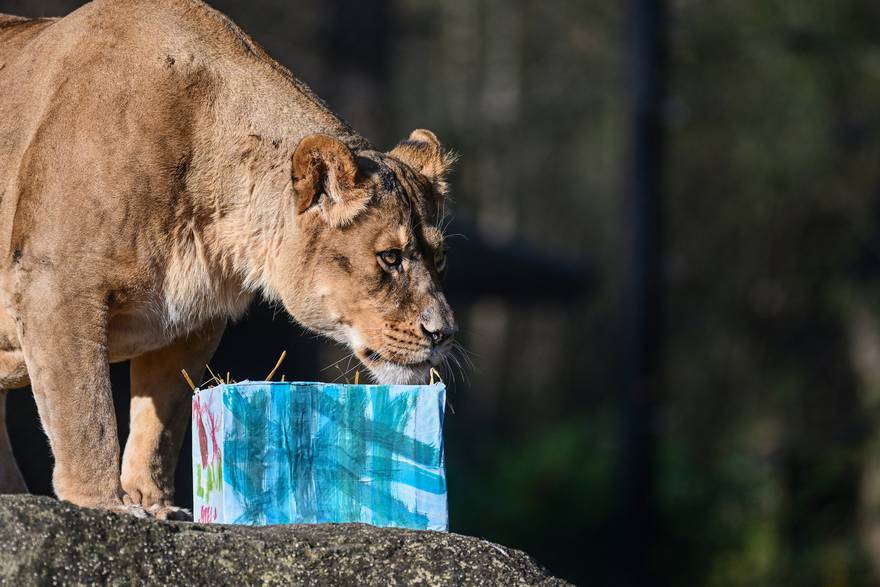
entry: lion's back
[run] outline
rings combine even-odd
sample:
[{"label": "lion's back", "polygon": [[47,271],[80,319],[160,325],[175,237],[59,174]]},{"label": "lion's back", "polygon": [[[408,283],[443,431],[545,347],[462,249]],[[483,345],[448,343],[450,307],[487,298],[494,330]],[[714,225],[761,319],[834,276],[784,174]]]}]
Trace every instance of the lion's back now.
[{"label": "lion's back", "polygon": [[[81,184],[128,185],[143,175],[175,165],[165,160],[187,146],[190,121],[208,94],[190,83],[197,73],[201,84],[214,83],[212,77],[203,75],[204,67],[214,66],[200,39],[211,38],[205,31],[223,29],[225,24],[211,21],[213,10],[196,0],[96,0],[59,19],[32,19],[3,15],[0,19],[0,243],[9,243],[18,230],[30,230],[21,222],[29,216],[18,213],[31,199],[52,197],[47,186]],[[50,204],[59,207],[76,205],[67,197]],[[8,259],[8,251],[0,250],[0,258]],[[142,182],[155,186],[154,176]],[[117,167],[106,164],[117,160]]]},{"label": "lion's back", "polygon": [[56,18],[47,18],[31,19],[10,15],[0,14],[0,64],[5,64],[6,60],[11,60],[31,39],[55,22]]},{"label": "lion's back", "polygon": [[[139,53],[157,46],[197,39],[202,42],[216,40],[230,24],[221,15],[199,0],[153,0],[146,2],[139,0],[93,0],[65,16],[52,18],[28,18],[0,13],[0,63],[7,67],[16,55],[53,53],[58,54],[69,53],[75,47],[78,51],[103,50],[112,49],[125,52],[127,57],[136,58]],[[42,33],[49,42],[39,43],[37,38]]]},{"label": "lion's back", "polygon": [[[169,75],[183,76],[210,71],[215,78],[225,75],[224,68],[231,63],[241,64],[240,56],[251,57],[260,50],[243,32],[224,16],[199,0],[94,0],[61,18],[32,19],[0,14],[0,146],[5,130],[8,137],[11,127],[37,123],[30,114],[51,108],[49,101],[64,94],[66,99],[96,100],[95,89],[124,85],[131,94],[142,92],[168,93]],[[29,135],[32,128],[22,131]],[[3,178],[0,164],[0,183]]]},{"label": "lion's back", "polygon": [[[189,82],[180,80],[197,73],[204,80],[207,69],[222,70],[219,55],[234,55],[237,44],[235,28],[217,12],[198,0],[95,0],[61,18],[32,19],[0,14],[0,154],[6,157],[6,171],[13,164],[16,151],[20,151],[50,115],[56,118],[63,112],[76,118],[98,115],[94,120],[97,125],[110,113],[134,100],[159,102]],[[8,176],[4,171],[4,159],[0,156],[0,189]]]},{"label": "lion's back", "polygon": [[153,3],[129,0],[95,0],[61,18],[32,19],[0,14],[0,190],[19,166],[18,158],[47,124],[58,124],[61,116],[72,117],[74,122],[98,111],[108,112],[109,101],[120,98],[124,93],[135,94],[141,90],[160,87],[162,66],[159,47],[164,44],[173,52],[177,35],[172,11],[188,4],[192,0],[157,0]]},{"label": "lion's back", "polygon": [[[94,0],[63,17],[41,18],[30,18],[0,13],[0,66],[7,67],[18,57],[26,57],[30,54],[38,55],[51,51],[62,53],[70,51],[75,45],[78,49],[103,46],[114,37],[121,40],[123,32],[146,28],[140,25],[154,23],[157,29],[167,30],[174,28],[175,22],[180,22],[175,16],[175,11],[186,11],[199,5],[198,0],[157,0],[149,2],[141,2],[137,0]],[[152,39],[152,35],[142,35],[138,40],[143,43]],[[40,35],[47,37],[48,43],[38,43]],[[57,23],[62,23],[56,30],[48,30]],[[135,47],[124,47],[129,50]]]}]

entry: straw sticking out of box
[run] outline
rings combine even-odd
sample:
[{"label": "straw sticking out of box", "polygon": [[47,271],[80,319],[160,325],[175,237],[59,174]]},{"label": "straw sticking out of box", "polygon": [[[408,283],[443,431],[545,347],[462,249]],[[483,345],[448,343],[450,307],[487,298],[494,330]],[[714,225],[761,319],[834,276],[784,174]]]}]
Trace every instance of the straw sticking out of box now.
[{"label": "straw sticking out of box", "polygon": [[274,375],[282,363],[286,356],[286,350],[281,353],[279,358],[274,367],[266,377],[266,381],[271,381]]},{"label": "straw sticking out of box", "polygon": [[[181,373],[184,379],[194,393],[199,388],[204,388],[216,385],[230,384],[234,382],[229,371],[226,372],[225,380],[212,370],[209,364],[204,364],[210,376],[205,383],[197,387],[186,370],[182,368]],[[271,381],[286,357],[286,349],[280,355],[275,365],[265,379],[267,381]],[[282,374],[281,382],[285,382],[286,374]]]},{"label": "straw sticking out of box", "polygon": [[196,391],[196,387],[186,370],[187,369],[182,369],[181,372],[183,377],[187,383],[190,387],[193,393]]}]

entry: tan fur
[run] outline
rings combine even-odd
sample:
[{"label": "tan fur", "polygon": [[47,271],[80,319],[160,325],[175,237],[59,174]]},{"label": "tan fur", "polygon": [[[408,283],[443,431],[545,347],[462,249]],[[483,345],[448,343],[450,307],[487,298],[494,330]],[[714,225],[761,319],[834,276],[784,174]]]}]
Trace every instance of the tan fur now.
[{"label": "tan fur", "polygon": [[[54,484],[58,496],[78,504],[173,516],[172,473],[190,409],[180,368],[198,372],[214,351],[227,320],[238,318],[258,292],[281,303],[304,326],[351,346],[379,381],[415,382],[443,358],[456,327],[437,280],[443,257],[440,223],[449,160],[433,133],[421,129],[388,154],[376,151],[224,16],[195,0],[97,0],[61,19],[29,20],[0,15],[0,302],[0,390],[31,384],[55,459]],[[132,396],[131,433],[122,458],[118,444],[108,374],[109,362],[131,359]],[[23,489],[0,417],[0,491]],[[388,266],[380,252],[400,251],[400,265]]]}]

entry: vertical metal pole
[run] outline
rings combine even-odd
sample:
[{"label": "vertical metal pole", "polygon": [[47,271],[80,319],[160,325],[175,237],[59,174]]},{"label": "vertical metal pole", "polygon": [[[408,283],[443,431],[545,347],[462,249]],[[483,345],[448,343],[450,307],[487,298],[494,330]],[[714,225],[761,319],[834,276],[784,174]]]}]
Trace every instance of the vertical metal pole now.
[{"label": "vertical metal pole", "polygon": [[666,47],[665,43],[666,9],[664,0],[630,0],[631,20],[630,32],[632,107],[631,164],[629,171],[625,230],[628,241],[624,316],[625,322],[625,373],[622,403],[621,532],[618,566],[622,584],[642,587],[659,583],[652,570],[652,552],[657,536],[655,464],[655,412],[659,392],[660,342],[662,309],[661,244],[663,175],[662,170],[664,145],[661,112],[665,93]]}]

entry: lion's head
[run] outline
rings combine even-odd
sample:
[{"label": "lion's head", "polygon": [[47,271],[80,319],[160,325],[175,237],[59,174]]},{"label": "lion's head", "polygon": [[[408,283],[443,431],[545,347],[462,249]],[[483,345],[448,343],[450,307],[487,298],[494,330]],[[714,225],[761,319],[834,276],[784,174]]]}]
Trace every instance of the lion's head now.
[{"label": "lion's head", "polygon": [[439,282],[445,270],[445,253],[441,225],[446,188],[445,175],[451,161],[432,132],[418,129],[390,152],[363,151],[356,154],[340,141],[327,135],[309,135],[299,143],[293,156],[293,187],[296,204],[296,239],[284,254],[291,286],[281,291],[282,302],[294,318],[306,327],[348,345],[379,383],[412,383],[424,380],[432,366],[438,365],[449,351],[457,328]]}]

